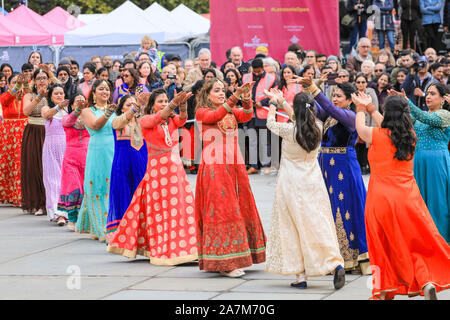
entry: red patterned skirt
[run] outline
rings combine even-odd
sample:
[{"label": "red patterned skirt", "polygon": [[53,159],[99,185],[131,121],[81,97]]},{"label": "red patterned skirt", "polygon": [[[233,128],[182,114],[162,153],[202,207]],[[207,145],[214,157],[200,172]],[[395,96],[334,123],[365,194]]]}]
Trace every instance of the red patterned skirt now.
[{"label": "red patterned skirt", "polygon": [[265,261],[265,253],[266,239],[251,189],[247,173],[243,164],[236,165],[216,164],[207,165],[202,163],[199,168],[197,179],[195,205],[199,251],[199,266],[201,270],[212,271],[229,271],[250,266],[256,263],[261,263]]},{"label": "red patterned skirt", "polygon": [[137,254],[149,257],[152,265],[175,265],[197,260],[197,243],[194,206],[194,197],[192,189],[187,179],[177,148],[175,148],[177,153],[164,153],[157,155],[149,155],[147,170],[143,179],[136,190],[131,202],[107,248],[108,252],[119,254],[129,258],[135,258]]},{"label": "red patterned skirt", "polygon": [[1,143],[0,146],[0,202],[9,203],[15,206],[20,206],[22,197],[21,188],[21,150],[23,133],[29,119],[5,119],[0,126]]}]

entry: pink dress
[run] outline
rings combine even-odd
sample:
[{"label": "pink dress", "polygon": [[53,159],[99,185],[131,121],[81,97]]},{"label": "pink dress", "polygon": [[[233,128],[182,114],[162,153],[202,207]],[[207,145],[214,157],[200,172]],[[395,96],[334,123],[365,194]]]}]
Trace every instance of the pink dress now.
[{"label": "pink dress", "polygon": [[107,251],[131,258],[135,258],[137,254],[149,257],[152,264],[159,265],[174,265],[197,260],[197,241],[194,206],[194,196],[193,191],[189,183],[180,158],[178,144],[179,138],[178,129],[184,125],[187,120],[181,120],[179,116],[170,117],[168,123],[161,118],[160,113],[146,115],[141,120],[142,131],[147,144],[148,152],[148,161],[146,173],[133,196],[131,203],[124,215],[113,239],[108,246]]},{"label": "pink dress", "polygon": [[63,160],[61,178],[61,188],[58,206],[58,210],[62,211],[67,213],[70,222],[76,223],[78,214],[83,198],[83,188],[85,168],[86,158],[90,136],[88,132],[80,121],[76,122],[78,118],[74,116],[74,111],[70,114],[63,117],[62,123],[66,137],[66,148]]}]

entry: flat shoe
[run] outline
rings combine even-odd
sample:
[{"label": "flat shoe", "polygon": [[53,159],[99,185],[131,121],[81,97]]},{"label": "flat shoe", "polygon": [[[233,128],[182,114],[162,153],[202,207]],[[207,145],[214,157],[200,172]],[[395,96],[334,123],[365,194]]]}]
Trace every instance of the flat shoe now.
[{"label": "flat shoe", "polygon": [[227,277],[234,278],[240,277],[244,274],[243,273],[242,271],[235,269],[237,270],[229,271],[231,272],[220,271],[220,274]]},{"label": "flat shoe", "polygon": [[342,266],[338,266],[335,270],[334,275],[334,281],[333,279],[334,286],[336,290],[342,288],[345,284],[345,271],[343,267]]},{"label": "flat shoe", "polygon": [[307,287],[307,283],[306,281],[300,282],[296,282],[298,281],[291,283],[290,286],[296,288],[302,289],[306,289]]},{"label": "flat shoe", "polygon": [[425,300],[438,300],[437,297],[436,293],[436,289],[434,285],[430,283],[425,286],[423,290],[424,292]]}]

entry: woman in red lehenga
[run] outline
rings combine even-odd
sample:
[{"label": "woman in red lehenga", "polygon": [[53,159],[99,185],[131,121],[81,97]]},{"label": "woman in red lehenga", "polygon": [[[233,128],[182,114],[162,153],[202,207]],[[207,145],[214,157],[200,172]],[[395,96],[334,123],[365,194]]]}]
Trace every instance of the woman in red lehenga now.
[{"label": "woman in red lehenga", "polygon": [[[143,179],[136,190],[130,204],[121,221],[114,237],[107,247],[108,252],[120,254],[126,257],[135,258],[137,254],[149,257],[152,264],[157,265],[175,265],[197,260],[197,245],[194,206],[194,197],[192,189],[187,179],[179,153],[178,141],[179,141],[178,129],[185,124],[187,117],[187,107],[186,100],[192,95],[181,92],[175,96],[170,104],[165,90],[157,89],[152,92],[147,107],[140,123],[148,150],[148,160],[147,169]],[[174,115],[173,110],[180,106],[180,115]]]},{"label": "woman in red lehenga", "polygon": [[9,90],[0,96],[0,105],[2,106],[4,119],[0,126],[0,133],[2,142],[0,145],[0,202],[10,203],[15,206],[20,206],[22,197],[21,188],[21,154],[22,138],[25,126],[28,122],[28,118],[23,112],[23,103],[22,99],[26,91],[30,91],[27,78],[23,74],[11,76],[8,80],[8,86]]},{"label": "woman in red lehenga", "polygon": [[[200,270],[213,271],[219,271],[223,276],[238,277],[245,275],[241,268],[250,266],[255,263],[261,263],[265,261],[265,251],[266,239],[251,189],[244,162],[238,146],[238,123],[247,122],[253,117],[253,105],[251,99],[251,90],[254,83],[248,83],[240,87],[225,103],[225,87],[223,82],[216,78],[205,83],[198,96],[196,116],[204,145],[197,178],[195,204],[198,237],[199,259]],[[243,109],[234,109],[241,95],[245,97],[242,101]]]},{"label": "woman in red lehenga", "polygon": [[[427,300],[437,300],[436,292],[450,288],[450,247],[440,234],[422,198],[413,173],[413,159],[416,139],[409,113],[409,106],[407,100],[401,97],[387,97],[384,106],[384,117],[376,111],[369,96],[360,92],[359,96],[353,96],[353,101],[357,105],[356,128],[360,137],[370,145],[368,156],[371,169],[371,175],[366,198],[365,218],[368,248],[373,279],[372,299],[392,299],[397,295],[406,295],[411,296],[424,295]],[[365,126],[365,112],[366,110],[380,127],[373,128]]]}]

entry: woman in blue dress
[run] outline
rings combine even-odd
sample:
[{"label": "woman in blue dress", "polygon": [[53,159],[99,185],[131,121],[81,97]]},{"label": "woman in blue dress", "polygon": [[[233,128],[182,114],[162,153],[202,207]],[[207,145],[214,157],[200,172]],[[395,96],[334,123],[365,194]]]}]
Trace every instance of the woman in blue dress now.
[{"label": "woman in blue dress", "polygon": [[450,98],[446,97],[450,92],[446,85],[439,83],[434,83],[427,89],[426,102],[429,112],[422,110],[409,101],[411,117],[414,124],[414,129],[417,136],[417,141],[414,160],[414,175],[420,190],[421,194],[440,233],[447,242],[450,242],[450,159],[448,147],[450,136],[450,104],[446,101]]},{"label": "woman in blue dress", "polygon": [[114,153],[114,139],[112,125],[112,121],[116,116],[114,112],[117,106],[110,104],[111,100],[111,88],[109,83],[104,80],[96,80],[93,85],[88,100],[88,105],[91,107],[82,110],[81,119],[90,134],[90,138],[86,160],[85,176],[83,190],[84,188],[84,196],[76,226],[76,231],[82,233],[90,233],[92,239],[101,241],[102,242],[106,240],[105,234],[109,203],[110,179],[112,164]]},{"label": "woman in blue dress", "polygon": [[344,259],[346,272],[360,268],[362,274],[370,274],[369,260],[366,238],[364,212],[365,208],[366,190],[354,147],[358,135],[355,128],[355,107],[352,103],[351,94],[357,91],[355,87],[349,83],[338,84],[331,102],[317,87],[309,78],[300,78],[305,91],[312,94],[315,100],[318,111],[317,117],[324,122],[324,130],[319,161],[330,198],[341,254]]},{"label": "woman in blue dress", "polygon": [[112,166],[111,177],[111,184],[108,216],[106,230],[106,238],[107,243],[111,242],[123,216],[130,204],[134,193],[143,178],[146,171],[147,161],[147,149],[138,118],[140,115],[140,109],[135,96],[128,94],[120,98],[120,102],[116,112],[117,117],[112,122],[115,145],[114,157]]}]

